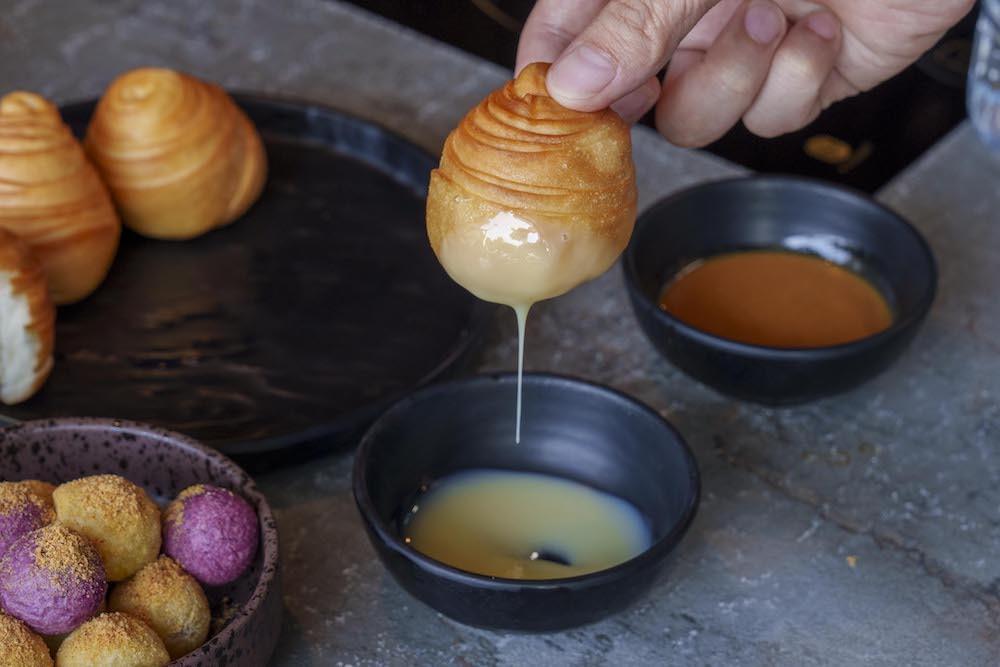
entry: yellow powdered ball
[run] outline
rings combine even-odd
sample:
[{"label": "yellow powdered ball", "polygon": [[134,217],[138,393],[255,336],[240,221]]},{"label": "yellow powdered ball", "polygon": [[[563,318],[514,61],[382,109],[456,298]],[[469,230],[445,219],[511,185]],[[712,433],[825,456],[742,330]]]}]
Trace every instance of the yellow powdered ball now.
[{"label": "yellow powdered ball", "polygon": [[110,612],[102,614],[83,624],[66,638],[57,652],[55,662],[56,667],[163,667],[170,662],[169,654],[157,634],[142,621],[127,614]]},{"label": "yellow powdered ball", "polygon": [[49,507],[54,507],[52,499],[56,486],[50,483],[38,480],[31,479],[19,481],[19,484],[27,487],[37,495],[45,500]]},{"label": "yellow powdered ball", "polygon": [[31,631],[26,624],[0,611],[0,667],[52,667],[53,663],[46,645],[40,636]]},{"label": "yellow powdered ball", "polygon": [[109,581],[120,581],[128,578],[157,557],[161,545],[160,510],[140,487],[119,476],[113,475],[98,475],[82,478],[60,485],[53,494],[57,517],[60,522],[87,537],[96,547],[106,567]]},{"label": "yellow powdered ball", "polygon": [[131,578],[115,587],[110,595],[109,610],[128,613],[146,622],[162,639],[172,659],[177,659],[202,645],[208,636],[211,617],[208,601],[198,582],[169,557],[161,555],[157,560],[146,566]]}]

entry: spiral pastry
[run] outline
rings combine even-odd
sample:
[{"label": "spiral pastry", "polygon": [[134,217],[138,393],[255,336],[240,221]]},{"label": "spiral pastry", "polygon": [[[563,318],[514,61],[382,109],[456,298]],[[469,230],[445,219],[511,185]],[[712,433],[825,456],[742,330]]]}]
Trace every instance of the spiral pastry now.
[{"label": "spiral pastry", "polygon": [[53,367],[55,309],[50,299],[44,270],[25,242],[10,232],[0,228],[0,403],[13,404],[27,399],[41,387]]},{"label": "spiral pastry", "polygon": [[562,107],[546,93],[545,80],[548,64],[534,63],[474,108],[447,138],[438,170],[432,171],[427,206],[427,230],[433,250],[452,278],[482,299],[519,307],[558,295],[606,271],[625,248],[633,228],[636,210],[636,188],[629,129],[614,111],[578,112]]},{"label": "spiral pastry", "polygon": [[120,233],[120,223],[106,189],[72,133],[62,120],[57,108],[39,95],[26,92],[14,92],[0,98],[0,227],[9,230],[28,243],[46,271],[52,300],[58,305],[75,302],[90,294],[106,276],[117,249]]},{"label": "spiral pastry", "polygon": [[125,224],[142,235],[163,239],[190,239],[241,217],[260,194],[266,177],[266,157],[259,136],[247,117],[221,88],[182,73],[160,68],[144,68],[127,72],[113,81],[100,99],[85,138],[85,146],[109,188]]}]

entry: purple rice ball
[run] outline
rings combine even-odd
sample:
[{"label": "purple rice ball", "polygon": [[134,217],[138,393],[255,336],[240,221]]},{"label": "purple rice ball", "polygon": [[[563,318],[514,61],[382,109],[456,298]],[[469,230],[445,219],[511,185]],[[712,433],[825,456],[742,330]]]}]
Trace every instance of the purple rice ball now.
[{"label": "purple rice ball", "polygon": [[52,524],[22,536],[14,543],[0,561],[0,604],[7,613],[22,621],[38,634],[57,635],[70,632],[96,614],[104,601],[107,590],[106,572],[97,550],[86,538],[60,524]]},{"label": "purple rice ball", "polygon": [[245,573],[253,561],[259,541],[259,522],[255,511],[247,501],[230,491],[210,485],[196,485],[183,490],[163,514],[163,550],[197,580],[206,586],[218,586],[233,582]]},{"label": "purple rice ball", "polygon": [[0,559],[15,541],[24,535],[51,523],[55,518],[55,513],[51,502],[36,493],[28,486],[18,482],[0,482]]}]

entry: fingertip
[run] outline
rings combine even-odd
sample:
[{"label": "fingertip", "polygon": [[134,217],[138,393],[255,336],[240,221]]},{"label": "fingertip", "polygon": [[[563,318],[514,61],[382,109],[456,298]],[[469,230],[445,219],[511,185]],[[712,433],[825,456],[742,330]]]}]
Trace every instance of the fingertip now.
[{"label": "fingertip", "polygon": [[786,22],[784,14],[780,8],[769,0],[751,0],[744,15],[744,28],[751,39],[761,45],[767,45],[776,41],[786,28]]},{"label": "fingertip", "polygon": [[841,25],[836,16],[829,12],[820,10],[803,19],[804,25],[813,33],[823,39],[831,42],[835,41],[839,38],[841,30]]},{"label": "fingertip", "polygon": [[639,88],[612,104],[611,108],[628,124],[634,124],[646,114],[656,103],[659,98],[661,90],[659,81],[654,76]]}]

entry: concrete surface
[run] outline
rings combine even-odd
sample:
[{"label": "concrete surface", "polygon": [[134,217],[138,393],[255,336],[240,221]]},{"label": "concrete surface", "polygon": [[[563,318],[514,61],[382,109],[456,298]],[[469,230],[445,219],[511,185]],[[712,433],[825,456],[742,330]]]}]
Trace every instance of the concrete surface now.
[{"label": "concrete surface", "polygon": [[[528,367],[576,375],[624,389],[667,415],[687,437],[701,464],[705,491],[700,513],[670,568],[638,606],[618,617],[572,632],[535,636],[479,631],[449,621],[405,595],[379,566],[363,534],[349,494],[350,455],[340,454],[258,477],[277,511],[282,538],[287,616],[274,665],[857,665],[1000,665],[1000,232],[1000,157],[988,155],[963,126],[885,189],[879,198],[911,219],[926,234],[940,262],[941,284],[931,316],[904,359],[876,380],[848,394],[801,408],[773,410],[730,401],[684,377],[656,355],[633,321],[617,268],[587,286],[536,309],[529,324]],[[319,0],[99,1],[4,0],[0,14],[0,90],[30,88],[61,102],[98,95],[113,76],[136,65],[161,64],[185,69],[233,88],[313,99],[379,121],[434,152],[463,113],[507,77],[504,71],[353,8]],[[682,186],[741,173],[741,169],[700,153],[674,149],[647,130],[634,131],[642,206]],[[484,370],[513,367],[513,316],[503,315],[482,357]]]}]

